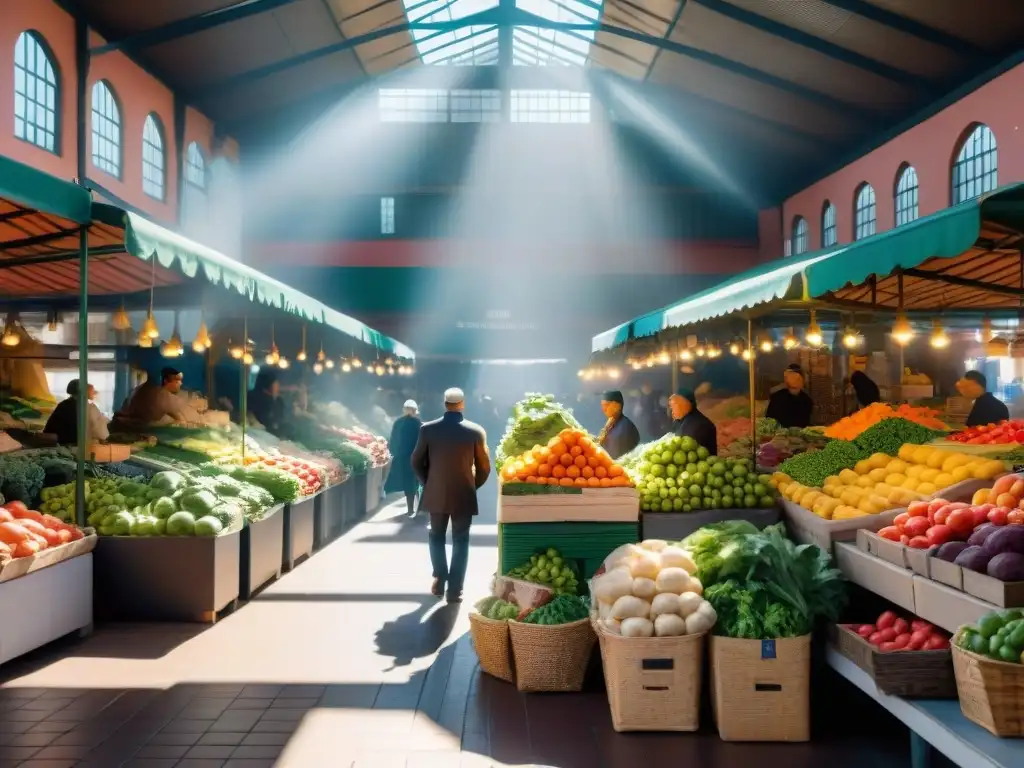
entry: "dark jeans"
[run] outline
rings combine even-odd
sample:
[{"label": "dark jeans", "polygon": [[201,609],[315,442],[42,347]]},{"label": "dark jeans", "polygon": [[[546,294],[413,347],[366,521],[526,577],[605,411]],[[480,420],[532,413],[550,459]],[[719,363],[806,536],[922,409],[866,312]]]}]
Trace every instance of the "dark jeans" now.
[{"label": "dark jeans", "polygon": [[[462,593],[468,562],[470,528],[473,519],[471,515],[452,515],[440,513],[430,513],[429,548],[434,577],[448,583],[448,593],[458,594]],[[450,568],[447,561],[445,543],[449,520],[451,520],[453,549]]]},{"label": "dark jeans", "polygon": [[407,512],[410,517],[415,514],[415,510],[416,490],[405,490],[405,496],[407,504]]}]

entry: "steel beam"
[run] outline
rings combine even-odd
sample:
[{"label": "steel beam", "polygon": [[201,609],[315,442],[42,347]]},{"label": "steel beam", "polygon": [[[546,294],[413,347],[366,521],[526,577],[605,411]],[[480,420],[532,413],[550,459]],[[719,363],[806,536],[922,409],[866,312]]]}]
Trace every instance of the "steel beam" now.
[{"label": "steel beam", "polygon": [[794,28],[721,0],[690,0],[712,11],[745,25],[834,59],[900,84],[935,92],[935,85],[921,77],[834,44],[816,36]]},{"label": "steel beam", "polygon": [[[668,41],[677,25],[685,9],[688,0],[678,0],[678,6],[668,26],[662,39]],[[646,82],[652,72],[663,49],[659,46],[656,50],[642,80]]]},{"label": "steel beam", "polygon": [[115,40],[93,48],[91,52],[96,55],[118,50],[130,50],[135,51],[169,42],[229,23],[274,10],[291,4],[297,0],[242,0],[234,5],[195,16],[184,18],[156,28],[150,29]]},{"label": "steel beam", "polygon": [[969,57],[988,56],[984,50],[970,42],[907,17],[862,0],[823,0],[826,4],[846,11],[917,38]]}]

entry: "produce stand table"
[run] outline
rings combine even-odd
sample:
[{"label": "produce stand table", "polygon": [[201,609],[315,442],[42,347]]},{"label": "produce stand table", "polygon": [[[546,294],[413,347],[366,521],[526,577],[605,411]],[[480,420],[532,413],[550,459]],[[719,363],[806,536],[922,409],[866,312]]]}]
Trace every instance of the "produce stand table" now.
[{"label": "produce stand table", "polygon": [[354,475],[347,481],[346,485],[350,485],[349,490],[353,498],[353,522],[363,519],[369,511],[368,503],[369,495],[368,489],[369,485],[368,473],[358,475]]},{"label": "produce stand table", "polygon": [[381,467],[372,467],[368,469],[366,476],[367,483],[366,490],[366,505],[367,513],[375,511],[381,504],[384,483],[391,464]]},{"label": "produce stand table", "polygon": [[241,531],[240,540],[239,577],[239,589],[238,596],[247,601],[264,585],[280,577],[282,566],[282,554],[284,550],[285,504],[269,509],[265,517],[257,522],[246,522]]},{"label": "produce stand table", "polygon": [[542,523],[498,523],[499,571],[503,574],[527,561],[536,551],[552,547],[558,550],[563,558],[577,562],[582,580],[591,578],[609,554],[620,545],[639,541],[639,522],[564,522]]},{"label": "produce stand table", "polygon": [[315,496],[314,507],[314,549],[319,550],[335,539],[343,528],[344,520],[344,505],[346,480],[334,485],[329,486]]},{"label": "produce stand table", "polygon": [[681,540],[703,526],[724,521],[745,520],[752,523],[760,529],[780,521],[781,511],[777,506],[763,509],[729,509],[707,510],[685,513],[673,513],[653,512],[641,513],[641,539],[660,539],[672,541]]},{"label": "produce stand table", "polygon": [[1024,741],[998,738],[968,720],[961,712],[959,702],[954,700],[910,700],[887,695],[879,691],[871,677],[832,647],[827,649],[827,662],[836,672],[851,682],[905,724],[911,732],[911,768],[926,768],[929,762],[931,748],[936,749],[957,765],[967,768],[1009,768],[1024,765]]},{"label": "produce stand table", "polygon": [[[239,595],[241,531],[214,537],[141,537],[119,536],[101,537],[95,552],[96,615],[100,618],[125,621],[150,620],[212,623],[223,609],[236,604]],[[280,541],[275,554],[280,568]]]},{"label": "produce stand table", "polygon": [[322,491],[284,506],[283,543],[281,558],[284,571],[291,571],[301,559],[313,554],[318,512],[323,512],[319,500],[327,491]]},{"label": "produce stand table", "polygon": [[[75,631],[86,633],[91,629],[93,618],[93,577],[94,553],[86,552],[0,583],[0,632],[0,665]],[[46,603],[45,610],[25,610],[26,606],[39,605],[44,595]]]}]

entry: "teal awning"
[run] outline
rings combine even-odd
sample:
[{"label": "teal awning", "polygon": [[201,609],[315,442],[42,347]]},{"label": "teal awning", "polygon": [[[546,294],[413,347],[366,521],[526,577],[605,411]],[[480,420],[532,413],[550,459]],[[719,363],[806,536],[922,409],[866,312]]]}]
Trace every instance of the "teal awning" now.
[{"label": "teal awning", "polygon": [[85,224],[91,221],[91,196],[87,190],[71,182],[65,181],[6,157],[0,156],[0,199],[8,206],[59,217],[75,224]]},{"label": "teal awning", "polygon": [[[946,311],[968,308],[976,310],[1020,305],[1020,245],[1024,237],[1024,184],[1016,184],[854,243],[763,264],[675,304],[647,314],[593,337],[592,352],[597,352],[671,328],[689,326],[785,298],[802,300],[819,299],[852,309],[895,309],[899,302],[896,272],[902,272],[904,309]],[[874,275],[876,279],[872,287],[864,285]]]}]

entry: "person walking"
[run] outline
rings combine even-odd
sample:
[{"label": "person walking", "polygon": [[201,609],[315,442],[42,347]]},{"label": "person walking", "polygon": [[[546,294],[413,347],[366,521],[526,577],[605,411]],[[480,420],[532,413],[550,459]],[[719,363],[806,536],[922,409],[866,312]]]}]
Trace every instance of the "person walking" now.
[{"label": "person walking", "polygon": [[[446,585],[448,603],[461,603],[469,551],[469,533],[473,517],[478,513],[477,490],[483,486],[489,476],[491,468],[485,429],[464,418],[465,396],[461,389],[451,388],[444,393],[445,412],[442,418],[422,424],[411,458],[411,466],[423,487],[419,508],[430,515],[429,548],[433,572],[432,595],[439,598],[445,595]],[[452,558],[450,568],[446,557],[445,542],[449,522],[452,529]]]},{"label": "person walking", "polygon": [[419,488],[419,481],[412,467],[412,454],[418,440],[420,429],[423,423],[419,417],[418,405],[413,399],[405,400],[403,408],[403,415],[394,421],[389,442],[389,449],[392,456],[392,467],[384,486],[385,493],[403,492],[405,496],[409,518],[416,516],[415,501]]}]

